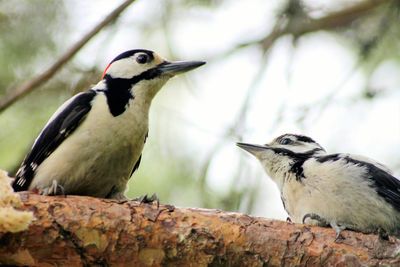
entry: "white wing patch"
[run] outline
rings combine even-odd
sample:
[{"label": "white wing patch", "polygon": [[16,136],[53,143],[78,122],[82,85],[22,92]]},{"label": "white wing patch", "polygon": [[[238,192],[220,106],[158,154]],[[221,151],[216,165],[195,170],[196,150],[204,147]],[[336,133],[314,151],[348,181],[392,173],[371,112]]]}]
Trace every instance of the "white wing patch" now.
[{"label": "white wing patch", "polygon": [[353,154],[341,154],[340,157],[343,158],[347,156],[348,157],[356,160],[361,161],[375,165],[383,170],[388,173],[392,175],[393,175],[393,171],[383,164],[372,159],[361,155]]}]

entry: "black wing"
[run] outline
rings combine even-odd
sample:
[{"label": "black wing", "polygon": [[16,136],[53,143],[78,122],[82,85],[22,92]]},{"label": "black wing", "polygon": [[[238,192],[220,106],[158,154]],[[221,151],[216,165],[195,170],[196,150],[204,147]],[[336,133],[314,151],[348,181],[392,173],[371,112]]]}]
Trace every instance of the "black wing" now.
[{"label": "black wing", "polygon": [[79,94],[69,100],[55,113],[54,118],[51,118],[34,143],[31,150],[24,160],[16,175],[16,177],[12,185],[14,191],[24,191],[28,189],[33,179],[35,170],[66,138],[69,135],[79,126],[91,108],[91,103],[97,92],[90,90]]},{"label": "black wing", "polygon": [[400,211],[400,181],[389,173],[369,163],[361,162],[358,164],[366,166],[368,170],[369,178],[373,181],[373,185],[376,189],[379,195],[382,197],[399,211]]},{"label": "black wing", "polygon": [[356,159],[347,154],[333,154],[322,157],[317,160],[320,162],[340,160],[341,159],[353,164],[366,168],[367,170],[366,178],[371,180],[371,186],[373,186],[379,195],[382,197],[396,209],[400,212],[400,180],[395,177],[383,168],[386,168],[383,166],[381,168],[375,164],[371,162]]},{"label": "black wing", "polygon": [[[131,173],[130,176],[132,176],[135,171],[139,168],[141,161],[142,157],[142,153],[139,158],[135,164]],[[145,144],[148,136],[148,131],[145,137],[144,142]]]},{"label": "black wing", "polygon": [[139,168],[141,162],[142,154],[141,154],[139,158],[135,164],[131,173],[130,176],[132,176],[135,171]]}]

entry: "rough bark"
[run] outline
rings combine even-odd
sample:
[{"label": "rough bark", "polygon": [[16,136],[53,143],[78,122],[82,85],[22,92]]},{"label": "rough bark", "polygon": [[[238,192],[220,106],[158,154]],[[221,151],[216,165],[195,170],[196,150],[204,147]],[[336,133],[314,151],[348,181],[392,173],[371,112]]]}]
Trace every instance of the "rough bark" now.
[{"label": "rough bark", "polygon": [[0,233],[0,264],[40,266],[217,266],[351,266],[387,264],[391,266],[400,264],[398,253],[400,248],[400,240],[392,238],[388,241],[379,240],[377,236],[347,231],[343,233],[345,240],[335,244],[335,234],[332,229],[308,226],[252,217],[242,214],[215,210],[180,208],[164,205],[158,206],[131,201],[120,203],[110,200],[74,196],[60,197],[48,197],[32,194],[22,193],[23,209],[33,211],[37,219],[26,231],[14,234],[10,233]]}]

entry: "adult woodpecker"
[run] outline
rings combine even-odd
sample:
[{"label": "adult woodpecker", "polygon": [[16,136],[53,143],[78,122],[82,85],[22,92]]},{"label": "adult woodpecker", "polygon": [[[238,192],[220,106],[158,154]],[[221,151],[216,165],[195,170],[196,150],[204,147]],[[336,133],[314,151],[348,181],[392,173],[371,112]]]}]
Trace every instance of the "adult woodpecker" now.
[{"label": "adult woodpecker", "polygon": [[192,61],[170,62],[151,51],[142,49],[128,50],[114,58],[104,71],[101,81],[88,91],[80,93],[65,102],[54,114],[50,119],[35,141],[29,153],[25,158],[12,185],[15,191],[36,190],[43,194],[49,195],[60,194],[84,195],[105,198],[123,199],[127,183],[130,177],[139,166],[143,147],[147,137],[149,109],[153,98],[165,83],[174,75],[194,69],[206,63],[201,61]]},{"label": "adult woodpecker", "polygon": [[391,171],[383,165],[363,156],[347,154],[327,154],[324,148],[308,136],[289,134],[284,134],[274,139],[271,143],[264,145],[258,145],[243,143],[236,143],[239,147],[254,155],[261,163],[267,173],[278,186],[285,209],[293,221],[297,223],[305,223],[323,226],[332,226],[336,231],[338,239],[340,232],[345,229],[360,231],[366,233],[378,233],[384,238],[386,233],[400,235],[400,181],[392,175]]}]

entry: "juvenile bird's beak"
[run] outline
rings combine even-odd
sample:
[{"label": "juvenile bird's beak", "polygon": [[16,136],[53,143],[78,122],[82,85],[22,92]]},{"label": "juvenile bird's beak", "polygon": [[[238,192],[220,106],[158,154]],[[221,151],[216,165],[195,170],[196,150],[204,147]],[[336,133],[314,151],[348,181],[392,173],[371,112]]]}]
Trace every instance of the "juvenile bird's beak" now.
[{"label": "juvenile bird's beak", "polygon": [[242,148],[243,149],[253,155],[256,156],[268,149],[269,149],[269,147],[264,145],[260,145],[245,143],[236,143],[238,147]]},{"label": "juvenile bird's beak", "polygon": [[207,62],[201,61],[182,61],[170,62],[166,61],[161,64],[158,67],[162,74],[174,75],[186,72],[192,70],[201,66],[205,64]]}]

